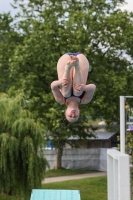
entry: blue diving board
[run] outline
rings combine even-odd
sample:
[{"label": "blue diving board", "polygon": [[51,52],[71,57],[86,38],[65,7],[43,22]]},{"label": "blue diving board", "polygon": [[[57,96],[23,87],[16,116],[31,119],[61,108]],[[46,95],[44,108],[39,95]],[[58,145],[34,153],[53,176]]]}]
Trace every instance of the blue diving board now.
[{"label": "blue diving board", "polygon": [[33,189],[32,191],[30,200],[81,200],[80,195],[80,191],[78,190],[62,190],[46,189]]}]

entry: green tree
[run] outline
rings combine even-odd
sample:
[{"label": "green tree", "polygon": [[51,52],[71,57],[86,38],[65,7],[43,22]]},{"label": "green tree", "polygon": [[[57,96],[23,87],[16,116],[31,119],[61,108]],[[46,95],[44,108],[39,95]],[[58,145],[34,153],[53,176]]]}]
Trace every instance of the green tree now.
[{"label": "green tree", "polygon": [[[124,55],[131,57],[133,56],[131,44],[133,43],[133,38],[132,34],[133,30],[132,19],[132,13],[123,12],[117,9],[118,4],[124,2],[124,1],[117,0],[108,2],[104,0],[87,0],[83,1],[69,0],[65,1],[57,0],[40,1],[34,0],[30,1],[26,4],[19,0],[20,1],[15,0],[15,6],[19,6],[22,12],[23,18],[19,20],[17,27],[19,34],[24,37],[23,41],[17,45],[12,56],[10,58],[10,77],[15,81],[11,83],[9,93],[13,95],[17,93],[24,92],[26,98],[29,102],[27,105],[30,110],[34,112],[34,117],[40,120],[44,125],[46,131],[50,131],[53,137],[53,141],[57,146],[57,141],[62,144],[62,141],[70,136],[66,128],[64,132],[59,128],[59,123],[62,118],[62,111],[66,108],[56,103],[51,93],[50,84],[53,80],[57,79],[56,64],[60,55],[61,55],[68,51],[82,51],[88,58],[93,70],[90,74],[88,83],[95,83],[97,87],[96,93],[93,100],[90,104],[81,107],[81,113],[85,116],[91,115],[93,118],[102,117],[109,121],[119,121],[119,95],[128,95],[132,92],[133,84],[130,77],[132,77],[133,73],[132,63]],[[85,123],[82,121],[81,125],[83,130],[85,130]],[[79,129],[76,134],[84,133]],[[73,128],[76,128],[77,124],[73,124]],[[70,133],[74,135],[75,131]],[[21,13],[16,16],[20,17]],[[61,138],[61,134],[63,135],[63,139]]]},{"label": "green tree", "polygon": [[[122,94],[129,95],[132,91],[132,83],[131,79],[133,71],[132,64],[132,50],[131,44],[133,40],[132,31],[133,31],[132,18],[132,13],[122,12],[116,8],[118,4],[124,2],[117,0],[109,3],[103,0],[87,1],[80,2],[78,1],[56,1],[50,0],[45,2],[33,0],[35,1],[29,1],[28,7],[21,3],[21,6],[25,19],[19,22],[19,27],[23,32],[25,36],[24,42],[16,47],[15,53],[12,59],[11,65],[13,78],[17,79],[14,87],[23,89],[30,101],[31,108],[37,108],[37,112],[43,119],[47,109],[45,105],[50,108],[53,104],[53,99],[51,95],[50,87],[48,87],[53,80],[57,79],[56,66],[57,61],[60,56],[67,51],[81,51],[87,56],[93,69],[92,73],[89,77],[89,82],[95,83],[97,87],[95,98],[91,105],[92,109],[88,107],[90,114],[94,117],[101,116],[108,120],[112,121],[113,120],[118,121],[119,111],[118,107],[119,101],[118,96]],[[128,62],[127,57],[131,57],[131,58]],[[21,1],[14,1],[19,3]]]},{"label": "green tree", "polygon": [[16,30],[15,32],[15,23],[14,18],[9,14],[11,13],[7,13],[3,14],[0,14],[0,75],[1,73],[0,80],[0,92],[6,92],[9,88],[11,86],[11,82],[14,80],[11,80],[9,74],[10,76],[10,59],[14,52],[15,47],[20,43],[21,43],[22,37]]},{"label": "green tree", "polygon": [[18,96],[14,99],[9,97],[5,94],[0,94],[0,142],[0,191],[9,194],[19,194],[23,195],[28,193],[33,188],[37,188],[41,186],[41,182],[44,177],[46,166],[48,166],[47,162],[43,154],[42,148],[45,144],[44,139],[43,129],[43,125],[34,119],[32,115],[28,110],[24,109],[25,101],[22,96]]},{"label": "green tree", "polygon": [[79,148],[80,146],[80,142],[78,145],[77,140],[77,139],[81,141],[87,141],[91,138],[89,137],[94,137],[93,132],[93,131],[97,129],[95,128],[90,125],[88,125],[88,120],[86,116],[86,115],[81,114],[80,118],[77,123],[76,121],[73,125],[73,123],[68,123],[66,119],[65,120],[64,112],[62,112],[62,114],[55,108],[50,108],[50,112],[46,114],[46,118],[45,118],[47,125],[47,129],[45,134],[45,138],[46,136],[47,140],[51,140],[53,145],[56,147],[56,157],[54,165],[54,168],[57,169],[62,167],[62,161],[63,149],[66,143],[70,145],[73,148]]}]

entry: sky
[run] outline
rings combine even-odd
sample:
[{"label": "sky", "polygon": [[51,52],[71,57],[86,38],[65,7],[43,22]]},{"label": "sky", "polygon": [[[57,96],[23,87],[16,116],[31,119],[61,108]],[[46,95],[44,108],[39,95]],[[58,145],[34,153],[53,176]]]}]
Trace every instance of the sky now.
[{"label": "sky", "polygon": [[9,12],[10,11],[13,16],[15,13],[14,9],[11,7],[10,3],[13,3],[13,0],[0,0],[0,13],[7,12]]},{"label": "sky", "polygon": [[[13,3],[13,0],[0,0],[0,13],[7,12],[9,12],[10,11],[12,16],[13,15],[15,14],[15,10],[11,7],[10,3]],[[133,0],[126,0],[127,4],[121,7],[122,10],[126,10],[125,9],[129,11],[133,11]]]}]

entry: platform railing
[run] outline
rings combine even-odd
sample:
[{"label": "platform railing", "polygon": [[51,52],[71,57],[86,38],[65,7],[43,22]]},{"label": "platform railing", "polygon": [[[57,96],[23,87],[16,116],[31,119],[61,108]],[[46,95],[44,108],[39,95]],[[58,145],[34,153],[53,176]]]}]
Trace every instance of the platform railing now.
[{"label": "platform railing", "polygon": [[127,154],[122,153],[116,150],[110,149],[108,150],[107,151],[107,177],[108,187],[107,185],[108,191],[108,200],[131,200],[130,181],[130,156]]}]

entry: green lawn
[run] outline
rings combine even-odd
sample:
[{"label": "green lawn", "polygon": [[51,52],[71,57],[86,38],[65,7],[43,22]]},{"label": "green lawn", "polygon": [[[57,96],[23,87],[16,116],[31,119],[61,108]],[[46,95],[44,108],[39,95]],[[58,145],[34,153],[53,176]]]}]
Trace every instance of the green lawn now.
[{"label": "green lawn", "polygon": [[67,189],[80,190],[81,198],[81,200],[107,200],[107,178],[106,176],[104,177],[100,177],[88,178],[77,180],[66,181],[62,182],[54,183],[43,184],[43,188],[46,189]]},{"label": "green lawn", "polygon": [[[79,190],[81,195],[81,200],[107,200],[107,178],[106,176],[104,177],[100,177],[88,178],[76,180],[66,181],[54,183],[43,184],[42,187],[44,189],[70,189]],[[0,200],[25,200],[22,198],[16,197],[4,195],[0,195]]]},{"label": "green lawn", "polygon": [[47,178],[50,177],[64,176],[71,175],[80,174],[89,173],[93,173],[98,171],[86,170],[77,170],[65,169],[64,168],[55,170],[54,169],[46,171],[45,177]]}]

